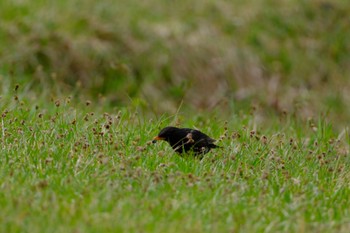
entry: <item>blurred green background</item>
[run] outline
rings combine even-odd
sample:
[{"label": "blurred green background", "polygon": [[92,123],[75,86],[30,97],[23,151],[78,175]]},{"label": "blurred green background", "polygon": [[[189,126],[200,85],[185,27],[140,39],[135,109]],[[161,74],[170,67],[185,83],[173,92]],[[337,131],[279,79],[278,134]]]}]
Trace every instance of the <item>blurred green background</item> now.
[{"label": "blurred green background", "polygon": [[0,2],[0,83],[3,94],[13,83],[19,83],[34,95],[38,93],[49,95],[62,93],[95,100],[103,96],[107,105],[114,106],[136,105],[151,114],[172,113],[180,108],[189,112],[218,112],[229,115],[240,110],[258,109],[263,119],[290,113],[303,119],[322,116],[329,118],[339,129],[347,125],[350,114],[349,108],[350,98],[350,2],[342,0],[323,1],[291,0],[268,0],[262,1],[220,0],[168,1],[153,0],[141,1],[132,0],[126,1],[114,0],[86,1],[70,0],[50,1],[6,0]]}]

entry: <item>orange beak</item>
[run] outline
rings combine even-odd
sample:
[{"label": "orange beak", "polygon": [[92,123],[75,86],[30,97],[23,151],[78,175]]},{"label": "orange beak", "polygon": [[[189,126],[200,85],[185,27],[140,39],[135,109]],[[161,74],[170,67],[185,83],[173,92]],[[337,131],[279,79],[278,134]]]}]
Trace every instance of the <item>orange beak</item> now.
[{"label": "orange beak", "polygon": [[165,138],[157,136],[153,138],[152,142],[155,143],[156,143],[156,141],[160,140],[164,140]]}]

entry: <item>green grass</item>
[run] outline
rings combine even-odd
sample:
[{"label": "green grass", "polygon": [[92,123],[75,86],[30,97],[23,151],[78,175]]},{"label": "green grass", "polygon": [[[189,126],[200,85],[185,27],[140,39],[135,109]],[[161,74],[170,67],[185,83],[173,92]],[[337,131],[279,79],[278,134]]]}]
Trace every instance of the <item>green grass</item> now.
[{"label": "green grass", "polygon": [[[199,113],[191,117],[180,110],[177,115],[151,119],[145,116],[136,108],[126,108],[104,109],[100,103],[92,101],[89,105],[75,98],[58,96],[49,101],[38,98],[21,86],[15,92],[12,85],[1,98],[0,201],[0,232],[7,232],[304,232],[349,232],[350,215],[349,132],[335,133],[327,121],[320,119],[300,120],[297,116],[287,115],[279,119],[271,120],[268,125],[258,122],[256,112],[237,114],[228,119],[221,119],[214,114],[206,116]],[[176,155],[166,143],[151,144],[150,141],[160,128],[169,124],[177,124],[188,127],[197,127],[217,139],[222,149],[213,150],[201,160]]]},{"label": "green grass", "polygon": [[275,0],[258,1],[252,0],[242,1],[238,0],[224,1],[203,0],[168,2],[157,0],[139,1],[85,0],[83,5],[79,0],[44,1],[17,0],[0,2],[0,75],[23,82],[33,82],[32,88],[40,91],[53,88],[60,84],[67,93],[74,91],[96,98],[102,93],[112,106],[128,106],[130,99],[142,99],[144,108],[160,114],[164,112],[174,113],[182,100],[184,108],[193,110],[202,109],[210,111],[214,109],[227,110],[227,103],[234,103],[233,112],[249,108],[251,102],[261,105],[264,112],[301,112],[304,118],[317,117],[320,112],[329,112],[328,118],[339,123],[333,127],[340,128],[346,126],[350,117],[349,104],[350,48],[346,38],[350,37],[348,17],[350,13],[350,4],[343,0],[316,0],[312,1],[298,0],[285,1]]},{"label": "green grass", "polygon": [[[289,232],[350,232],[350,169],[349,98],[350,88],[349,26],[350,4],[343,0],[241,1],[207,0],[181,1],[115,1],[69,0],[53,1],[3,0],[0,4],[0,232]],[[166,125],[195,127],[217,139],[221,149],[211,151],[201,160],[176,155],[166,143],[151,144],[150,140]]]}]

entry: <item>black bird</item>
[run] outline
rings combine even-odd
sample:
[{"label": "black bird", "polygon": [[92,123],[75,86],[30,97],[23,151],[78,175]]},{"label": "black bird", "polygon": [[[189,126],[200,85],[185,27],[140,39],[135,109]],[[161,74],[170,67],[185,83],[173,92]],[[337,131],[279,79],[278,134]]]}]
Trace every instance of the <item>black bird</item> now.
[{"label": "black bird", "polygon": [[173,127],[169,126],[164,128],[159,132],[158,136],[155,137],[152,142],[154,143],[158,140],[163,140],[168,142],[175,151],[180,154],[184,153],[191,152],[196,156],[199,155],[203,155],[209,152],[211,148],[216,148],[220,147],[214,144],[216,140],[211,138],[207,135],[203,133],[198,130],[187,128],[181,128]]}]

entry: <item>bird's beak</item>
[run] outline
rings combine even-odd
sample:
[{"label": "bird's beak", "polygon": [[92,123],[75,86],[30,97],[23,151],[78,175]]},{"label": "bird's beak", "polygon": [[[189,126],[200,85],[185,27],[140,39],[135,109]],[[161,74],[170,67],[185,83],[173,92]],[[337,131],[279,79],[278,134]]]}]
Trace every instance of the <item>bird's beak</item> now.
[{"label": "bird's beak", "polygon": [[152,143],[155,143],[159,140],[164,140],[165,138],[157,136],[153,138]]}]

